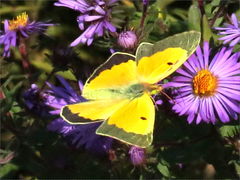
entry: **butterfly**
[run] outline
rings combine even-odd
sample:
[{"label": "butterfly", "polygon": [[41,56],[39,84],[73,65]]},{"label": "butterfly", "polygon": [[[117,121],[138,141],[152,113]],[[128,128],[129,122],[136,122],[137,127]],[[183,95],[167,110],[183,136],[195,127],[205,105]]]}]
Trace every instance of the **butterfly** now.
[{"label": "butterfly", "polygon": [[76,124],[93,123],[103,121],[96,131],[96,134],[112,137],[126,143],[144,148],[152,144],[153,138],[153,133],[155,117],[155,109],[153,100],[151,95],[158,93],[163,89],[157,83],[167,77],[182,65],[190,55],[194,52],[200,41],[200,32],[191,31],[178,34],[153,44],[149,43],[143,43],[139,45],[136,52],[136,56],[126,53],[116,52],[108,60],[95,70],[85,84],[82,91],[82,96],[89,101],[64,106],[61,111],[61,117],[68,122],[72,124]]}]

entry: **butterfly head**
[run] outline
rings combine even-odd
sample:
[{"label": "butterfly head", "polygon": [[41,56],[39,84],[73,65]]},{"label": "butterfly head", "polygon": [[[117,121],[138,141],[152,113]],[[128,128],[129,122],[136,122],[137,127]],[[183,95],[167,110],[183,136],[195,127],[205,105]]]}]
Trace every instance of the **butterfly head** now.
[{"label": "butterfly head", "polygon": [[162,88],[163,89],[161,85],[155,84],[149,84],[145,83],[144,86],[146,91],[150,93],[150,95],[156,95],[162,92]]}]

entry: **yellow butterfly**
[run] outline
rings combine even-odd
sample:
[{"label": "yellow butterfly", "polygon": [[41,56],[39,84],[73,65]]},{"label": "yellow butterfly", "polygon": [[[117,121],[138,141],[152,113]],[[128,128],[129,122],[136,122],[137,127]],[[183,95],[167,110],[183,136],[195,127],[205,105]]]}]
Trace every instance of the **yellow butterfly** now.
[{"label": "yellow butterfly", "polygon": [[90,101],[67,105],[62,108],[61,115],[66,121],[72,124],[80,124],[104,121],[99,127],[96,132],[97,134],[111,137],[117,139],[126,143],[141,147],[146,147],[152,144],[153,136],[153,132],[155,117],[155,110],[153,101],[151,95],[163,89],[156,83],[168,76],[181,66],[185,61],[195,50],[200,40],[200,33],[192,31],[176,35],[153,44],[147,43],[142,43],[138,48],[135,56],[125,53],[115,53],[103,64],[95,70],[84,86],[82,93],[83,97]]}]

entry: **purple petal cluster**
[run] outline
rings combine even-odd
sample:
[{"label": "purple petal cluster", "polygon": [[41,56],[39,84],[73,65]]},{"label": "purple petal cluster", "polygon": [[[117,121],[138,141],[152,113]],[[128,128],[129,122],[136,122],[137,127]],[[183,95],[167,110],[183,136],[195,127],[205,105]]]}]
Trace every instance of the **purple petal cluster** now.
[{"label": "purple petal cluster", "polygon": [[79,27],[83,32],[78,38],[71,43],[71,46],[75,46],[79,44],[84,44],[91,45],[94,39],[95,35],[99,37],[103,36],[104,32],[107,31],[114,32],[116,31],[116,27],[110,22],[111,16],[111,8],[114,3],[118,1],[116,0],[93,0],[89,1],[83,0],[57,0],[59,1],[53,4],[56,6],[60,6],[70,8],[81,13],[80,14],[77,18],[77,20]]},{"label": "purple petal cluster", "polygon": [[4,20],[4,32],[0,32],[0,44],[3,44],[4,46],[3,53],[3,57],[9,57],[10,55],[10,47],[15,47],[18,45],[20,38],[28,38],[31,34],[36,33],[43,33],[49,26],[53,26],[53,24],[42,22],[35,22],[37,21],[30,22],[27,15],[23,13],[24,14],[19,16],[21,16],[26,15],[23,17],[28,19],[26,19],[26,23],[24,25],[20,24],[14,28],[11,28],[10,22],[15,20]]},{"label": "purple petal cluster", "polygon": [[[72,125],[68,123],[59,117],[53,121],[48,125],[48,130],[60,133],[62,135],[74,146],[78,148],[83,147],[87,150],[93,153],[103,154],[107,152],[110,148],[113,140],[108,137],[97,135],[95,132],[101,123],[95,123],[80,125]],[[62,85],[62,87],[58,87],[51,84],[50,82],[46,84],[51,88],[46,93],[48,94],[46,104],[55,110],[50,111],[50,114],[59,116],[62,107],[68,104],[72,104],[80,102],[87,101],[77,93],[69,84],[66,80],[59,76],[58,78]],[[83,86],[80,80],[78,83],[81,92]]]},{"label": "purple petal cluster", "polygon": [[137,166],[142,165],[144,164],[146,159],[145,158],[145,150],[142,148],[136,146],[132,146],[129,151],[131,161],[133,165]]},{"label": "purple petal cluster", "polygon": [[[173,110],[180,115],[188,115],[187,119],[188,123],[196,122],[198,124],[203,121],[203,122],[215,124],[218,118],[221,122],[226,123],[230,121],[230,118],[237,119],[239,115],[240,111],[240,65],[239,61],[240,53],[233,53],[231,48],[224,47],[213,56],[209,47],[209,43],[205,42],[202,50],[199,46],[194,54],[184,63],[184,67],[178,70],[179,76],[174,77],[173,81],[168,84],[167,86],[178,87],[173,98],[174,105]],[[202,93],[196,93],[200,89]],[[209,57],[213,57],[210,61]]]},{"label": "purple petal cluster", "polygon": [[42,117],[50,115],[48,113],[49,108],[45,105],[45,93],[41,93],[40,90],[36,84],[32,84],[30,88],[23,93],[23,96],[24,102],[28,109],[32,111],[32,112],[41,116]]},{"label": "purple petal cluster", "polygon": [[229,45],[232,47],[236,45],[236,44],[240,42],[240,20],[239,22],[235,14],[232,14],[231,17],[231,24],[227,24],[227,22],[224,26],[226,27],[217,27],[214,29],[221,31],[217,34],[222,35],[224,36],[220,38],[219,39],[219,40],[223,40],[223,44],[231,43]]}]

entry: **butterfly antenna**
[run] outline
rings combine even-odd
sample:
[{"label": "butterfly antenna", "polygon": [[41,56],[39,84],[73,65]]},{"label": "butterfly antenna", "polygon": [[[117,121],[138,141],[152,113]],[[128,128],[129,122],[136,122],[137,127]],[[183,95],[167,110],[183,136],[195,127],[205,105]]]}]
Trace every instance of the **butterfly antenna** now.
[{"label": "butterfly antenna", "polygon": [[168,94],[163,91],[160,92],[167,97],[167,98],[175,103],[175,102]]}]

